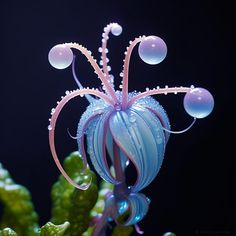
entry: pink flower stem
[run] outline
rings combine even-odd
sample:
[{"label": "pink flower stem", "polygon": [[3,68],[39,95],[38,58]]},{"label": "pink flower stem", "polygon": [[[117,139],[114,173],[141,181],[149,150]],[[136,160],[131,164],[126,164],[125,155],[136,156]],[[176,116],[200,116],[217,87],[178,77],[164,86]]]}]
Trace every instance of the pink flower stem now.
[{"label": "pink flower stem", "polygon": [[170,88],[167,88],[153,89],[143,92],[137,95],[130,99],[127,106],[129,107],[130,106],[138,100],[144,97],[153,95],[162,94],[175,93],[173,94],[182,93],[186,93],[191,91],[191,88],[187,87],[174,87]]},{"label": "pink flower stem", "polygon": [[135,38],[135,40],[131,42],[130,46],[127,48],[126,55],[124,60],[123,71],[123,75],[122,92],[122,107],[124,110],[127,106],[128,98],[128,83],[129,69],[129,65],[131,54],[133,50],[133,49],[138,43],[142,41],[143,37],[138,37],[140,38]]}]

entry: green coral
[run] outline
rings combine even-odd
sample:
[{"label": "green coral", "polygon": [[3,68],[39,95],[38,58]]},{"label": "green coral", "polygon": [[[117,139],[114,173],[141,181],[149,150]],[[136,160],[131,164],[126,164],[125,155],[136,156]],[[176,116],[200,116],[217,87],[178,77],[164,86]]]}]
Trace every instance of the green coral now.
[{"label": "green coral", "polygon": [[16,231],[19,235],[32,236],[37,235],[38,223],[38,216],[34,209],[34,207],[31,200],[31,196],[29,191],[25,187],[21,185],[15,184],[7,170],[3,169],[2,165],[0,163],[0,201],[4,205],[2,219],[0,224],[0,228],[10,227]]},{"label": "green coral", "polygon": [[74,236],[81,235],[89,226],[91,220],[90,213],[91,210],[94,206],[97,200],[98,195],[98,191],[96,177],[94,173],[90,169],[83,170],[83,161],[77,152],[74,152],[66,158],[64,162],[64,167],[69,176],[76,182],[80,184],[86,184],[90,182],[92,176],[92,181],[90,187],[85,191],[77,189],[66,181],[61,175],[57,182],[53,185],[51,195],[53,204],[52,205],[52,215],[51,222],[58,224],[69,220],[71,226],[65,235],[68,236]]},{"label": "green coral", "polygon": [[47,223],[42,227],[41,228],[39,231],[39,236],[64,236],[67,229],[69,228],[70,224],[69,222],[65,222],[64,224],[58,225],[54,225],[53,223],[49,222]]},{"label": "green coral", "polygon": [[5,228],[2,230],[0,230],[0,236],[18,236],[18,235],[15,231],[10,228]]}]

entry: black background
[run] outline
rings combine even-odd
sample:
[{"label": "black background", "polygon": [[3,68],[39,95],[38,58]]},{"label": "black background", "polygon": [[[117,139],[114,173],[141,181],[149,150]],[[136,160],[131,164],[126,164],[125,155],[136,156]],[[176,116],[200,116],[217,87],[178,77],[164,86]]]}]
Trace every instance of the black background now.
[{"label": "black background", "polygon": [[[70,69],[56,70],[49,65],[47,58],[48,52],[53,45],[66,42],[78,42],[91,50],[96,58],[100,57],[97,49],[101,43],[101,34],[105,25],[111,22],[117,22],[123,26],[123,34],[118,37],[110,37],[109,52],[110,63],[118,85],[120,80],[119,76],[125,49],[129,41],[140,35],[157,35],[164,39],[168,47],[167,59],[157,66],[147,65],[140,60],[136,48],[131,58],[129,90],[143,91],[146,87],[192,85],[207,88],[215,97],[215,108],[211,115],[198,121],[190,131],[180,135],[172,135],[168,144],[163,166],[155,181],[143,191],[151,200],[150,210],[145,218],[140,224],[146,235],[160,235],[167,231],[174,231],[178,236],[193,235],[233,235],[233,225],[235,218],[233,203],[235,188],[233,159],[235,158],[234,145],[234,97],[233,76],[235,76],[235,44],[233,6],[227,1],[153,1],[48,1],[47,5],[39,1],[26,2],[18,1],[1,1],[0,6],[1,58],[0,141],[0,161],[11,173],[16,182],[24,185],[30,189],[34,203],[43,224],[50,218],[50,187],[57,178],[59,173],[51,158],[48,142],[48,120],[51,108],[55,106],[56,102],[65,91],[76,88]],[[61,158],[76,149],[76,142],[67,135],[66,127],[75,135],[78,120],[87,105],[84,99],[77,99],[65,108],[59,120],[57,132],[57,147]],[[173,129],[183,129],[191,122],[191,118],[184,112],[182,101],[183,95],[162,95],[157,98],[167,111]],[[78,56],[77,64],[77,72],[84,86],[98,87],[99,83],[90,66],[82,56]]]}]

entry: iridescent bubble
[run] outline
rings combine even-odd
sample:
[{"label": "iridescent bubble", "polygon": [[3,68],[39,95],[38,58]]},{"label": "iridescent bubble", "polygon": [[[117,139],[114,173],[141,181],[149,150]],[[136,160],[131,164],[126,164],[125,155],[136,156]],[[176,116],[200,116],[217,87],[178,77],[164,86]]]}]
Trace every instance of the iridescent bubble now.
[{"label": "iridescent bubble", "polygon": [[167,47],[165,43],[160,37],[154,36],[147,36],[149,37],[145,37],[143,41],[139,44],[138,51],[139,55],[142,60],[148,64],[154,65],[159,63],[163,61],[165,59],[167,52]]},{"label": "iridescent bubble", "polygon": [[68,47],[64,45],[60,44],[55,46],[49,51],[48,58],[48,59],[50,63],[54,68],[59,69],[64,69],[68,67],[72,63],[73,59],[73,54],[72,50]]},{"label": "iridescent bubble", "polygon": [[184,98],[184,107],[187,113],[191,116],[197,118],[203,118],[207,116],[212,112],[214,105],[214,99],[210,92],[207,90],[203,88],[193,88],[195,89],[191,89],[191,91],[187,93],[186,94]]},{"label": "iridescent bubble", "polygon": [[118,24],[116,23],[112,25],[111,32],[113,35],[118,36],[122,33],[122,27]]}]

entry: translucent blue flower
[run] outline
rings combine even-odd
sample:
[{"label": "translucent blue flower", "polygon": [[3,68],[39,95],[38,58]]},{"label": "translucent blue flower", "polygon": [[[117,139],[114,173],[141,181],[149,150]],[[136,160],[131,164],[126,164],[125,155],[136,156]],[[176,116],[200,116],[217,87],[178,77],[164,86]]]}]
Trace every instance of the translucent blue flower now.
[{"label": "translucent blue flower", "polygon": [[[49,139],[52,155],[60,171],[71,184],[80,189],[87,189],[89,185],[79,185],[72,180],[63,169],[58,159],[54,142],[55,127],[58,116],[66,103],[78,96],[85,97],[90,103],[79,122],[77,132],[77,139],[79,151],[84,161],[84,168],[87,169],[87,157],[88,155],[98,174],[106,181],[115,185],[113,194],[108,197],[103,216],[96,226],[93,235],[98,235],[104,232],[107,220],[111,218],[118,224],[129,225],[135,225],[144,217],[148,210],[150,201],[140,191],[152,182],[160,170],[163,160],[166,146],[170,133],[181,133],[189,129],[197,118],[202,118],[210,114],[214,105],[214,99],[206,89],[190,87],[169,87],[149,89],[143,92],[128,92],[128,78],[130,57],[135,45],[139,44],[139,56],[145,62],[152,65],[157,64],[164,60],[167,53],[167,48],[165,42],[157,36],[143,36],[134,39],[126,49],[123,69],[120,75],[123,83],[118,87],[122,90],[115,90],[114,81],[114,76],[110,74],[111,68],[108,64],[109,60],[107,56],[107,42],[110,32],[117,37],[122,31],[122,27],[115,22],[105,26],[102,41],[102,46],[98,49],[101,54],[100,67],[87,49],[76,43],[68,43],[54,46],[49,53],[49,63],[57,69],[64,69],[72,63],[72,69],[74,77],[79,89],[74,91],[67,91],[65,96],[52,111],[49,128]],[[164,109],[151,95],[164,94],[169,93],[186,93],[184,100],[184,107],[189,115],[194,117],[192,124],[183,131],[171,131],[168,117]],[[103,92],[93,88],[83,88],[75,73],[75,58],[71,49],[78,49],[87,59],[102,83]],[[126,181],[129,175],[126,170],[129,163],[133,164],[137,173],[136,181],[131,186],[127,186]],[[125,214],[129,214],[125,221],[120,222],[120,217]]]}]

